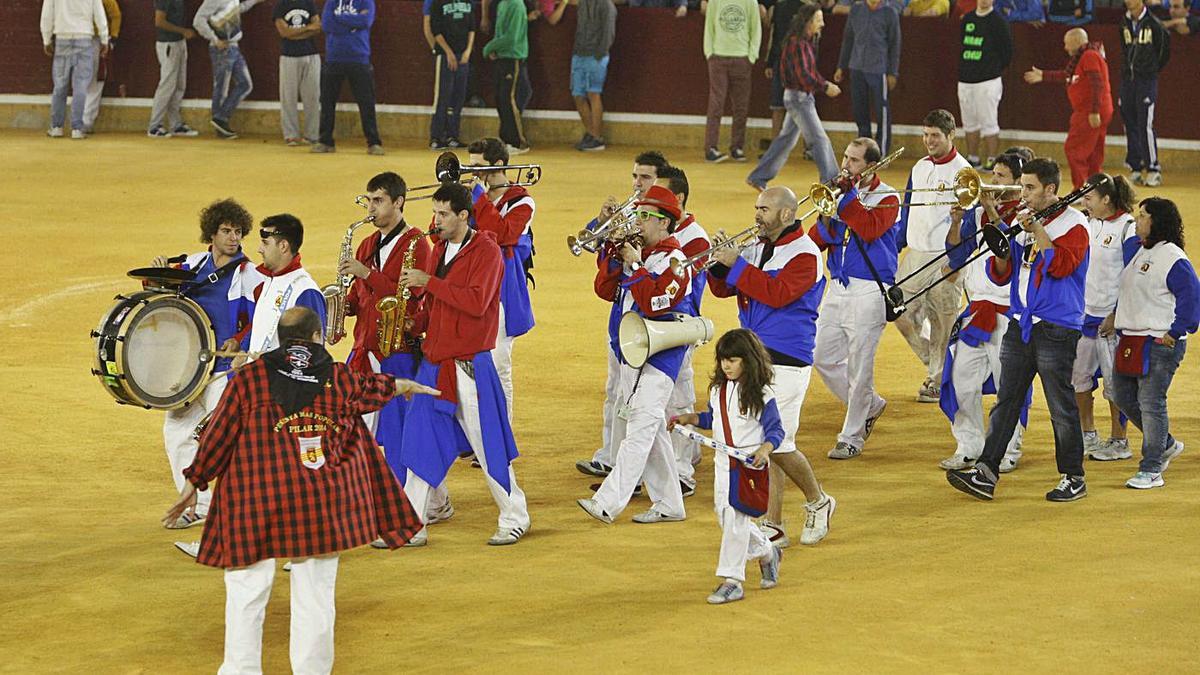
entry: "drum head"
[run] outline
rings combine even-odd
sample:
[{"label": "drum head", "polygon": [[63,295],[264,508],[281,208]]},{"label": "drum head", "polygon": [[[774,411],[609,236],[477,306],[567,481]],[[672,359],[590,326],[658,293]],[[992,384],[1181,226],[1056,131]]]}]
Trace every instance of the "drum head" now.
[{"label": "drum head", "polygon": [[190,400],[197,389],[206,383],[209,368],[200,359],[200,351],[213,349],[212,333],[206,317],[192,302],[169,296],[162,296],[147,305],[131,319],[125,336],[122,357],[127,384],[136,396],[152,407],[176,407]]}]

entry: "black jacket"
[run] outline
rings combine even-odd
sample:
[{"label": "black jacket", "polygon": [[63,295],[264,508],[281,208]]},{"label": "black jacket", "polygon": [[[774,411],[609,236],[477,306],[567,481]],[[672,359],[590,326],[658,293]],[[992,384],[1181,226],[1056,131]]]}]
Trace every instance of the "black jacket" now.
[{"label": "black jacket", "polygon": [[1126,14],[1122,20],[1121,41],[1124,60],[1122,74],[1125,79],[1154,79],[1168,62],[1170,54],[1170,35],[1159,20],[1146,8],[1135,33],[1134,21]]}]

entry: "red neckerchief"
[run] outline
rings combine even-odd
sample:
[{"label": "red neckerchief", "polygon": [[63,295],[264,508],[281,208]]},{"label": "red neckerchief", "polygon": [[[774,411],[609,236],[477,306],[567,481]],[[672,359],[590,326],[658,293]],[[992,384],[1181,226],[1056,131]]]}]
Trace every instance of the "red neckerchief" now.
[{"label": "red neckerchief", "polygon": [[942,158],[936,158],[927,155],[927,158],[935,165],[940,165],[945,164],[955,159],[958,155],[955,147],[953,145],[950,152]]},{"label": "red neckerchief", "polygon": [[729,420],[729,414],[727,404],[727,398],[726,394],[728,382],[724,382],[721,386],[719,399],[720,399],[719,407],[721,412],[723,432],[726,444],[732,447],[735,445]]},{"label": "red neckerchief", "polygon": [[972,318],[968,325],[976,327],[990,334],[995,331],[997,323],[997,315],[1008,311],[1008,305],[1000,305],[984,300],[970,302],[969,310],[972,314]]},{"label": "red neckerchief", "polygon": [[647,247],[642,250],[642,261],[644,262],[652,255],[657,252],[663,252],[670,253],[671,251],[680,249],[678,242],[673,236],[668,236],[653,247]]},{"label": "red neckerchief", "polygon": [[291,262],[284,268],[277,272],[273,272],[263,264],[258,265],[256,268],[260,273],[267,277],[275,277],[282,276],[295,271],[302,267],[300,254],[296,254]]}]

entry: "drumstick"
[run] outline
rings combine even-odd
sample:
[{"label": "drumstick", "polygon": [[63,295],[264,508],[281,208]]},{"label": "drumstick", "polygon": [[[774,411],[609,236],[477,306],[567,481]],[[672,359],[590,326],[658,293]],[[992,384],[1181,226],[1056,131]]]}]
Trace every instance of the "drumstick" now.
[{"label": "drumstick", "polygon": [[258,353],[243,351],[217,350],[200,350],[198,357],[201,362],[205,362],[217,358],[229,358],[246,357],[250,359],[257,358]]}]

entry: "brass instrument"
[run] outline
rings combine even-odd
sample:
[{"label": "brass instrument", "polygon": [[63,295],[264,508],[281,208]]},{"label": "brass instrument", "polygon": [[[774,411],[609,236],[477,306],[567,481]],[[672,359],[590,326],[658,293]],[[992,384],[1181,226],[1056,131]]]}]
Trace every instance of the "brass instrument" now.
[{"label": "brass instrument", "polygon": [[[355,276],[349,274],[341,274],[335,283],[324,286],[322,292],[326,302],[326,316],[325,341],[332,346],[345,337],[346,298]],[[355,231],[364,224],[373,223],[375,218],[372,214],[353,223],[348,227],[343,239],[338,260],[338,269],[346,261],[353,259],[353,236]],[[354,200],[357,205],[368,208],[366,195],[360,195]]]},{"label": "brass instrument", "polygon": [[[801,221],[817,213],[827,217],[833,216],[837,211],[837,203],[842,195],[841,190],[826,183],[816,183],[810,188],[808,197],[814,204],[813,208],[796,219]],[[867,166],[862,172],[859,179],[872,175],[885,168],[904,153],[905,147],[900,147],[879,160]],[[843,173],[838,175],[832,182],[845,177]]]},{"label": "brass instrument", "polygon": [[576,235],[567,237],[567,241],[570,252],[576,256],[580,256],[585,251],[592,253],[596,253],[603,242],[615,243],[626,240],[637,233],[636,222],[634,214],[636,201],[640,198],[640,194],[635,192],[624,202],[602,223],[597,226],[594,230],[582,229]]},{"label": "brass instrument", "polygon": [[[697,272],[706,271],[714,265],[716,261],[710,256],[713,252],[727,248],[734,248],[739,252],[757,242],[763,233],[761,228],[757,223],[752,226],[715,243],[708,249],[681,261],[676,259],[670,261],[671,270],[677,276],[683,276],[683,272],[688,268],[692,268]],[[697,263],[707,257],[705,262],[697,267]]]},{"label": "brass instrument", "polygon": [[[376,304],[376,308],[379,312],[377,331],[379,351],[384,358],[403,349],[405,345],[404,331],[408,305],[412,295],[412,290],[398,282],[396,294],[382,298]],[[404,253],[402,269],[412,269],[415,265],[415,249],[422,236],[413,237]]]},{"label": "brass instrument", "polygon": [[985,184],[981,175],[977,170],[971,167],[965,167],[956,172],[953,185],[940,184],[932,188],[912,188],[901,190],[888,190],[876,192],[875,194],[888,194],[905,195],[917,192],[950,193],[953,198],[947,201],[940,201],[911,203],[905,204],[910,207],[923,206],[956,206],[962,209],[969,209],[974,207],[984,193],[994,193],[999,194],[1020,190],[1020,186]]},{"label": "brass instrument", "polygon": [[482,165],[463,165],[455,153],[448,151],[440,154],[435,163],[435,175],[436,183],[409,188],[407,200],[417,200],[430,199],[439,187],[448,183],[470,183],[474,178],[463,180],[464,173],[472,176],[486,172],[504,172],[507,178],[510,172],[515,172],[508,184],[514,186],[532,186],[541,181],[542,166],[537,164],[503,165],[492,166]]}]

